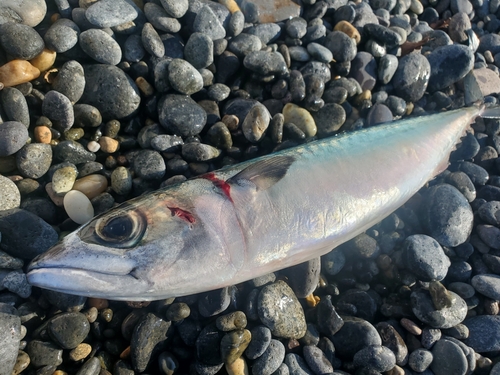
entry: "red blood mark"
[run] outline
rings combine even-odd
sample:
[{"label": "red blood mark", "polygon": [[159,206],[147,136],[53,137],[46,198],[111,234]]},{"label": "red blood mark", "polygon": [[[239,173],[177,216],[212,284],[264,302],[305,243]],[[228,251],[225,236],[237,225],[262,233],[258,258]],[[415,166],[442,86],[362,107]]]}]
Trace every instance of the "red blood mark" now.
[{"label": "red blood mark", "polygon": [[230,195],[230,184],[229,184],[225,181],[216,177],[214,173],[211,172],[203,175],[202,177],[210,181],[223,192],[223,193],[232,203],[232,199]]},{"label": "red blood mark", "polygon": [[195,223],[197,221],[196,220],[193,215],[189,212],[184,210],[177,207],[169,207],[167,208],[171,210],[172,216],[176,216],[191,224]]}]

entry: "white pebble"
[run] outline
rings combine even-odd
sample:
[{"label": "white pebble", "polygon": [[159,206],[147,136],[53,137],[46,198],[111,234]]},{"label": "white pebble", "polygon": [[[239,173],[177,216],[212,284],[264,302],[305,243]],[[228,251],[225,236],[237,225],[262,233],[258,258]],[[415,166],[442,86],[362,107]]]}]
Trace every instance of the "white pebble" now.
[{"label": "white pebble", "polygon": [[87,145],[87,149],[91,152],[95,152],[99,151],[100,147],[101,147],[99,143],[95,141],[90,141]]},{"label": "white pebble", "polygon": [[75,223],[79,224],[83,224],[93,218],[94,214],[94,210],[92,205],[89,199],[82,192],[75,190],[70,190],[64,197],[64,202],[63,202],[65,210],[68,215]]}]

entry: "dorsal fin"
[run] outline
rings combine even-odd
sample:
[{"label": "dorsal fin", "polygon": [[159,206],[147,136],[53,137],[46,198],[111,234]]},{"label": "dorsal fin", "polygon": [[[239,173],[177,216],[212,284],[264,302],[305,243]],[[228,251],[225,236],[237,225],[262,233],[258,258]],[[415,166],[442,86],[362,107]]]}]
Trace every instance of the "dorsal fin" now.
[{"label": "dorsal fin", "polygon": [[259,161],[249,166],[227,180],[227,183],[232,184],[236,184],[242,186],[246,186],[249,184],[253,184],[257,190],[265,190],[274,185],[285,176],[290,166],[296,159],[292,156],[277,156]]}]

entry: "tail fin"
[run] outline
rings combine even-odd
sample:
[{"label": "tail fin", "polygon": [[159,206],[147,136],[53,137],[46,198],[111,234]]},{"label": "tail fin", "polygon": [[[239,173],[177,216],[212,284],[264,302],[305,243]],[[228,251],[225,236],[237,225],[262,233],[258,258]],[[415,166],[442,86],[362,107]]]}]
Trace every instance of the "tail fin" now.
[{"label": "tail fin", "polygon": [[490,119],[499,119],[500,117],[500,106],[494,106],[490,107],[485,107],[480,115],[480,117]]}]

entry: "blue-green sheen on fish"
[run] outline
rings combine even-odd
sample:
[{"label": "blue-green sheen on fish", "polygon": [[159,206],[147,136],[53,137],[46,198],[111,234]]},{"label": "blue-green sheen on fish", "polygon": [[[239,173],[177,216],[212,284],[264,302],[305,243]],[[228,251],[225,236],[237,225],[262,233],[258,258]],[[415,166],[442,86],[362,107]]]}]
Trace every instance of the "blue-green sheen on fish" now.
[{"label": "blue-green sheen on fish", "polygon": [[212,172],[131,200],[97,217],[67,236],[51,250],[35,259],[29,267],[28,280],[33,285],[65,293],[119,300],[152,300],[198,293],[238,283],[321,256],[369,228],[401,206],[427,182],[447,167],[449,155],[471,123],[486,110],[482,107],[470,107],[427,116],[407,119],[309,143]]}]

